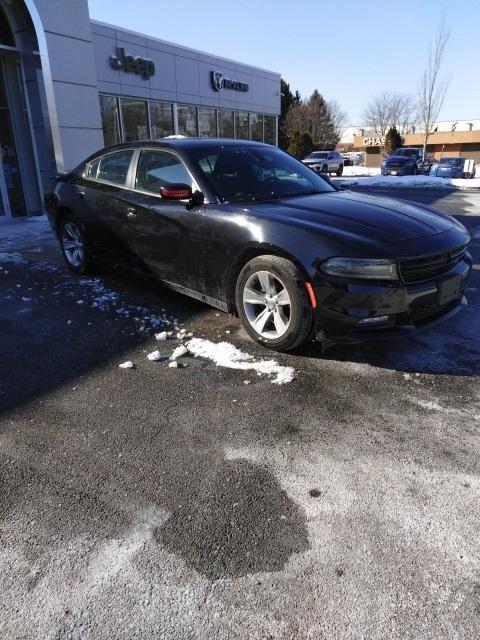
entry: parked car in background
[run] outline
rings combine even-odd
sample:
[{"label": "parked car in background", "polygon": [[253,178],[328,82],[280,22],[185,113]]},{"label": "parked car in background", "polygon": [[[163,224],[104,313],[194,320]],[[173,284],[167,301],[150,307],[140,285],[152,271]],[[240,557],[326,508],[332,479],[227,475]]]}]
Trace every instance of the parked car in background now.
[{"label": "parked car in background", "polygon": [[314,151],[301,161],[316,173],[334,173],[338,176],[341,176],[343,172],[344,162],[341,154],[336,151]]},{"label": "parked car in background", "polygon": [[365,152],[351,151],[349,152],[345,152],[341,154],[344,162],[344,166],[360,166],[364,165],[365,161]]},{"label": "parked car in background", "polygon": [[394,176],[407,175],[428,174],[432,163],[432,158],[427,156],[423,161],[423,148],[403,147],[397,149],[389,156],[384,159],[381,164],[381,174],[385,176],[390,175]]},{"label": "parked car in background", "polygon": [[474,178],[475,176],[476,169],[474,160],[457,157],[444,157],[431,166],[430,175],[433,176],[447,178]]},{"label": "parked car in background", "polygon": [[97,260],[107,260],[155,278],[171,288],[238,316],[249,335],[259,343],[277,350],[290,350],[309,340],[353,342],[379,338],[411,336],[416,329],[451,316],[465,305],[464,293],[473,262],[466,248],[471,237],[461,223],[429,206],[358,193],[336,191],[319,175],[281,150],[265,144],[230,139],[192,138],[125,143],[98,151],[69,173],[52,179],[46,187],[45,202],[51,226],[58,240],[67,266],[80,277],[94,267]]}]

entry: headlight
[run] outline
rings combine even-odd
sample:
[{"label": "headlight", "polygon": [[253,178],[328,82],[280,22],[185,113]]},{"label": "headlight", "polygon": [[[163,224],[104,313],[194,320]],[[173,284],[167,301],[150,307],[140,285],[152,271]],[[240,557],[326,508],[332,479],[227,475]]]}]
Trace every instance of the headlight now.
[{"label": "headlight", "polygon": [[387,280],[399,280],[398,272],[396,263],[386,259],[358,259],[350,258],[336,257],[324,261],[321,265],[321,270],[326,274],[338,277],[344,277],[364,279]]}]

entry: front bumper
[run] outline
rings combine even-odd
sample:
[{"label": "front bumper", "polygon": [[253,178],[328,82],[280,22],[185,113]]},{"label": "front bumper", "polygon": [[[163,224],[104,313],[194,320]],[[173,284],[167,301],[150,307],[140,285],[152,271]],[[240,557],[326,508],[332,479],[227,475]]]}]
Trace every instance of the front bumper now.
[{"label": "front bumper", "polygon": [[414,171],[413,167],[400,167],[381,167],[381,175],[386,176],[391,175],[396,176],[413,175]]},{"label": "front bumper", "polygon": [[357,342],[410,336],[414,333],[453,316],[466,305],[464,293],[472,264],[471,259],[467,253],[465,258],[455,265],[450,271],[427,282],[411,284],[399,283],[386,284],[371,282],[337,282],[327,281],[319,275],[314,284],[317,306],[315,313],[315,327],[317,340],[339,342]]}]

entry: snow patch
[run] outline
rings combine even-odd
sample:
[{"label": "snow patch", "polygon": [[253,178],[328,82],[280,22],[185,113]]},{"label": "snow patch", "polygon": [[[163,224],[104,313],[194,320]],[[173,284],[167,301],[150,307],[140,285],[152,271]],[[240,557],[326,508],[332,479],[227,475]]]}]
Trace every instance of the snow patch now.
[{"label": "snow patch", "polygon": [[147,357],[150,361],[159,361],[163,359],[165,357],[157,350],[148,354]]},{"label": "snow patch", "polygon": [[175,349],[170,357],[170,360],[174,361],[174,360],[187,354],[189,350],[188,349],[185,345],[180,345]]},{"label": "snow patch", "polygon": [[118,365],[119,367],[120,368],[125,369],[129,369],[134,368],[134,366],[133,362],[129,361],[127,361]]},{"label": "snow patch", "polygon": [[187,342],[184,349],[196,357],[202,357],[210,360],[217,366],[233,369],[256,371],[259,375],[268,375],[274,378],[270,381],[274,384],[285,384],[291,382],[295,375],[295,371],[292,367],[280,366],[276,360],[268,360],[256,361],[253,356],[240,350],[230,343],[224,342],[216,343],[200,338],[194,338]]}]

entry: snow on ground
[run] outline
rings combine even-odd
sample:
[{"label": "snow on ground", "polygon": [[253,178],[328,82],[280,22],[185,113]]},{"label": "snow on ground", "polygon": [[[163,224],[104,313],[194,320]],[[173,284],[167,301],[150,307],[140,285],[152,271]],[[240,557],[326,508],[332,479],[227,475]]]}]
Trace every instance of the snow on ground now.
[{"label": "snow on ground", "polygon": [[344,166],[343,171],[343,176],[351,177],[368,176],[373,176],[380,175],[381,170],[380,167],[351,166]]},{"label": "snow on ground", "polygon": [[230,343],[224,342],[216,343],[200,338],[193,338],[187,342],[184,348],[185,352],[180,352],[181,347],[176,348],[170,359],[174,360],[187,351],[194,356],[208,359],[212,361],[216,366],[246,371],[247,370],[255,371],[260,375],[267,375],[274,378],[270,381],[274,384],[285,384],[290,382],[294,379],[295,371],[293,368],[280,365],[274,360],[268,360],[256,361],[253,356],[240,350]]},{"label": "snow on ground", "polygon": [[364,187],[386,187],[403,188],[458,189],[480,189],[480,178],[468,179],[448,179],[422,175],[412,176],[389,176],[373,175],[368,177],[332,178],[332,182],[337,185],[346,186],[358,185]]}]

